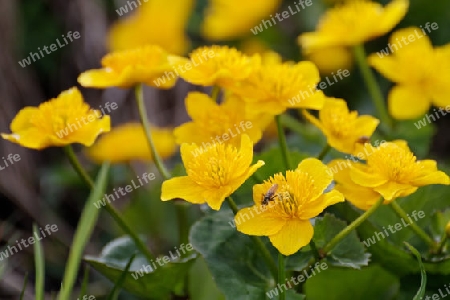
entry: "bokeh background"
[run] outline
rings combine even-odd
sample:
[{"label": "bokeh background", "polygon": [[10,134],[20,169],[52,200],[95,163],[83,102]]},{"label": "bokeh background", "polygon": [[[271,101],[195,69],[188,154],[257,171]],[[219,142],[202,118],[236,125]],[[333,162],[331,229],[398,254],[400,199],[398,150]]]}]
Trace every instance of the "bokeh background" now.
[{"label": "bokeh background", "polygon": [[[77,76],[85,70],[100,67],[100,58],[112,49],[121,49],[147,43],[155,43],[176,54],[185,55],[198,46],[216,44],[227,44],[248,53],[276,51],[286,60],[312,59],[318,64],[324,77],[332,70],[347,69],[354,75],[326,89],[325,94],[346,99],[351,107],[365,113],[374,113],[368,94],[348,52],[337,50],[306,58],[295,40],[300,33],[314,30],[319,16],[336,1],[313,0],[313,5],[257,35],[248,30],[276,11],[283,11],[295,1],[279,1],[149,0],[131,11],[128,0],[0,0],[0,132],[9,132],[9,124],[20,109],[26,106],[36,106],[77,84]],[[70,167],[61,150],[56,147],[36,152],[2,140],[0,144],[0,156],[5,158],[9,154],[19,154],[22,160],[0,172],[0,250],[17,239],[31,236],[32,223],[59,225],[57,233],[43,240],[46,264],[46,277],[45,282],[48,300],[58,291],[71,242],[84,202],[89,192]],[[177,235],[173,207],[159,202],[160,179],[114,203],[136,230],[151,236],[150,245],[157,253],[170,250]],[[203,89],[189,84],[180,79],[173,89],[165,91],[147,88],[145,92],[150,119],[158,126],[174,127],[188,120],[184,105],[184,98],[188,91]],[[33,285],[34,281],[33,248],[29,247],[0,263],[0,299],[17,299],[24,281],[28,281],[24,299],[34,299]],[[439,29],[428,34],[435,46],[450,43],[450,0],[411,0],[409,12],[397,27],[418,26],[430,22],[438,23]],[[410,129],[403,134],[419,141],[411,146],[420,155],[426,155],[446,161],[450,159],[450,116],[441,118],[423,130]],[[81,89],[86,100],[93,108],[107,102],[116,102],[119,108],[111,113],[113,126],[138,118],[132,91],[117,89],[98,90]],[[191,271],[193,299],[222,299],[212,279],[208,279],[206,265],[200,259]],[[108,241],[122,234],[109,217],[102,214],[86,250],[87,254],[97,254]],[[39,48],[51,44],[71,30],[80,32],[81,38],[24,67],[17,63]],[[145,165],[134,163],[128,166],[114,166],[110,186],[125,185],[128,175],[145,171]],[[111,283],[91,269],[90,292],[100,296]],[[366,43],[366,52],[371,53],[384,49],[388,42],[388,35]],[[80,158],[93,175],[99,169],[80,153]],[[379,75],[379,81],[385,94],[392,85]],[[214,4],[220,10],[217,17],[208,7]],[[126,6],[130,12],[120,15],[117,10]],[[120,299],[137,299],[123,292]],[[192,220],[201,212],[192,212]],[[174,159],[169,162],[173,167],[178,161]],[[420,139],[420,135],[426,135],[428,139]]]}]

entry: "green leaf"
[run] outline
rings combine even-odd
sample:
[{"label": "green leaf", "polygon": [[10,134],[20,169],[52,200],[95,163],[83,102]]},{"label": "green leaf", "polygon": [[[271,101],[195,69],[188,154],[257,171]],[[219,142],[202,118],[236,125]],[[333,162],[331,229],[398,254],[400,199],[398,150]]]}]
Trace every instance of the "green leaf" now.
[{"label": "green leaf", "polygon": [[58,296],[58,299],[62,300],[69,299],[79,268],[84,248],[90,237],[96,223],[100,210],[95,207],[94,203],[100,199],[104,193],[106,186],[109,167],[109,163],[104,163],[99,174],[94,187],[85,205],[80,218],[74,238],[74,240],[70,252],[66,268],[61,291]]},{"label": "green leaf", "polygon": [[[125,236],[114,240],[106,245],[103,249],[99,257],[85,256],[85,260],[90,264],[98,271],[113,282],[116,282],[122,275],[132,253],[138,253],[131,264],[130,269],[123,280],[122,287],[133,294],[150,299],[168,299],[171,293],[177,290],[183,281],[190,267],[195,260],[197,255],[194,253],[185,258],[180,258],[175,249],[169,252],[165,257],[174,259],[167,263],[161,258],[155,259],[154,261],[148,262],[145,257],[136,247],[134,242],[127,236]],[[182,254],[181,249],[178,253]]]},{"label": "green leaf", "polygon": [[[349,267],[358,269],[362,266],[367,266],[369,262],[370,254],[365,252],[365,249],[363,245],[360,241],[355,231],[353,231],[343,239],[335,246],[327,257],[328,262],[332,265],[345,267]],[[325,214],[324,217],[319,218],[315,218],[314,235],[313,239],[318,247],[322,248],[335,236],[348,225],[343,221],[330,214]]]},{"label": "green leaf", "polygon": [[407,247],[414,255],[417,259],[418,260],[421,273],[421,285],[417,293],[414,297],[413,300],[421,300],[425,294],[426,288],[427,277],[424,265],[423,265],[421,256],[419,252],[413,247],[409,244],[405,242],[406,243],[404,243]]},{"label": "green leaf", "polygon": [[[262,256],[256,250],[254,245],[249,237],[238,232],[234,227],[233,216],[231,212],[227,211],[212,213],[204,217],[194,224],[190,232],[190,241],[194,247],[204,258],[211,272],[218,287],[228,300],[256,300],[265,299],[265,293],[273,288],[275,281],[271,278],[269,270],[263,262]],[[271,255],[275,258],[275,252]],[[274,249],[270,246],[270,250]]]},{"label": "green leaf", "polygon": [[372,266],[357,270],[346,268],[336,268],[332,267],[308,279],[305,284],[305,292],[307,300],[340,300],[344,299],[385,300],[390,300],[394,299],[400,287],[398,279],[378,265],[370,265]]}]

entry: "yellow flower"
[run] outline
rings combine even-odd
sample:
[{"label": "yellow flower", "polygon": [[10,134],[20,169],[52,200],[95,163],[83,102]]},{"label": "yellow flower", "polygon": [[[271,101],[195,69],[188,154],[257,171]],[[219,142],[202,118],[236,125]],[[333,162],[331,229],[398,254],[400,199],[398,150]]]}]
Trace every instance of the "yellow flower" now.
[{"label": "yellow flower", "polygon": [[319,120],[306,111],[303,111],[304,116],[313,124],[321,130],[327,138],[328,144],[335,149],[344,153],[355,154],[361,150],[360,144],[361,146],[360,138],[370,138],[379,123],[379,120],[371,116],[367,115],[358,116],[358,111],[349,111],[345,101],[341,99],[327,98],[325,101],[324,107],[319,111]]},{"label": "yellow flower", "polygon": [[181,198],[189,202],[196,204],[202,204],[206,202],[212,209],[219,210],[222,202],[236,190],[259,168],[264,165],[264,161],[259,161],[255,164],[251,165],[253,157],[253,145],[250,139],[247,135],[243,134],[241,138],[241,146],[239,150],[231,145],[221,144],[214,144],[210,149],[203,149],[194,144],[183,144],[181,147],[181,154],[183,162],[187,172],[187,176],[176,177],[165,181],[162,186],[162,192],[161,199],[165,201],[177,198]]},{"label": "yellow flower", "polygon": [[58,97],[50,100],[39,105],[39,107],[25,107],[15,117],[10,126],[12,134],[2,134],[3,138],[12,142],[19,144],[24,147],[40,150],[52,146],[60,147],[74,143],[78,143],[88,146],[93,144],[100,133],[110,131],[110,116],[105,116],[101,117],[102,113],[98,110],[92,110],[84,100],[78,89],[74,87],[61,93]]},{"label": "yellow flower", "polygon": [[236,96],[227,94],[224,101],[219,105],[207,95],[199,92],[190,92],[186,99],[186,105],[187,111],[193,121],[181,125],[174,130],[174,134],[178,144],[185,143],[193,143],[210,146],[216,143],[229,143],[237,147],[240,145],[240,135],[244,133],[249,136],[252,142],[255,143],[261,139],[263,126],[269,123],[270,119],[264,117],[252,118],[247,117],[243,108],[244,103]]},{"label": "yellow flower", "polygon": [[282,63],[277,63],[274,61],[270,60],[254,72],[246,79],[229,88],[234,92],[242,96],[247,105],[248,111],[257,114],[266,114],[277,115],[282,113],[289,108],[297,108],[320,109],[323,107],[325,97],[322,91],[316,89],[317,84],[320,80],[318,69],[314,64],[308,61],[303,61],[296,64],[290,62]]},{"label": "yellow flower", "polygon": [[[113,128],[110,133],[104,135],[91,147],[86,152],[87,156],[92,160],[98,163],[109,161],[113,163],[118,163],[127,162],[133,160],[152,161],[152,156],[145,134],[143,127],[140,123],[128,123],[123,125]],[[155,144],[156,150],[162,159],[170,158],[175,152],[177,148],[171,129],[151,127],[152,138]]]},{"label": "yellow flower", "polygon": [[378,3],[365,0],[359,1],[350,1],[328,10],[319,22],[316,32],[304,33],[299,38],[299,42],[307,51],[311,50],[336,46],[351,46],[358,45],[372,39],[383,35],[390,31],[406,14],[409,4],[409,0],[394,0],[384,8]]},{"label": "yellow flower", "polygon": [[308,60],[309,60],[316,64],[316,65],[322,74],[330,74],[340,69],[351,69],[353,63],[353,59],[352,52],[346,47],[329,47],[327,48],[319,49],[312,51],[303,51]]},{"label": "yellow flower", "polygon": [[[310,242],[313,236],[313,228],[309,219],[316,217],[327,207],[336,203],[344,201],[343,195],[335,190],[324,193],[333,180],[329,170],[320,160],[310,158],[302,161],[294,171],[288,170],[285,177],[280,173],[276,174],[268,180],[261,184],[254,185],[253,192],[254,206],[240,210],[234,218],[237,225],[237,230],[245,234],[260,236],[268,236],[272,244],[281,254],[290,255],[295,253]],[[278,185],[274,198],[265,205],[261,203],[263,196],[274,184]]]},{"label": "yellow flower", "polygon": [[244,79],[256,68],[260,65],[260,56],[247,56],[235,49],[224,46],[213,45],[209,47],[201,47],[193,51],[190,55],[191,63],[190,62],[191,67],[181,71],[180,76],[185,80],[196,85],[211,86],[215,85],[220,86],[228,86],[236,81]]},{"label": "yellow flower", "polygon": [[[150,0],[152,1],[139,0],[144,3],[132,12],[131,16],[119,21],[113,25],[108,38],[109,45],[112,51],[117,51],[142,47],[149,44],[159,45],[168,52],[179,55],[185,54],[189,46],[189,41],[185,32],[186,24],[194,6],[194,0],[181,0],[173,2],[169,2],[165,0]],[[124,7],[130,8],[126,4],[116,11],[122,12]]]},{"label": "yellow flower", "polygon": [[[175,83],[178,77],[173,74],[174,68],[178,63],[185,62],[183,58],[169,54],[158,46],[152,45],[139,48],[111,53],[105,56],[102,60],[102,69],[89,70],[83,73],[78,77],[78,81],[82,86],[99,88],[116,87],[126,88],[134,86],[140,83],[144,83],[150,86],[162,88],[171,88]],[[166,76],[170,72],[174,76]],[[165,79],[160,82],[161,78]]]},{"label": "yellow flower", "polygon": [[208,39],[213,41],[228,40],[248,35],[252,33],[251,29],[256,30],[252,27],[259,26],[263,19],[268,19],[270,14],[275,12],[281,2],[280,0],[268,0],[256,2],[252,1],[222,0],[210,0],[210,3],[206,10],[206,14],[202,28],[203,35]]},{"label": "yellow flower", "polygon": [[[380,199],[381,195],[370,188],[358,185],[352,181],[350,176],[351,168],[355,163],[348,160],[337,159],[331,161],[328,166],[334,175],[334,178],[336,182],[335,189],[342,193],[344,197],[359,209],[366,210],[370,208]],[[385,199],[386,205],[388,203]]]},{"label": "yellow flower", "polygon": [[[351,180],[355,183],[361,186],[370,188],[381,195],[389,202],[393,201],[395,198],[408,196],[416,191],[419,187],[432,184],[441,184],[450,185],[450,179],[444,172],[438,171],[436,161],[432,160],[417,160],[413,153],[409,149],[405,141],[398,141],[385,143],[374,150],[367,157],[367,164],[354,164],[351,169],[350,174]],[[365,143],[365,147],[373,147],[370,145]]]},{"label": "yellow flower", "polygon": [[369,63],[387,78],[397,84],[390,92],[388,98],[388,105],[390,113],[395,119],[413,119],[419,117],[427,112],[431,104],[440,107],[445,107],[450,105],[450,74],[448,71],[450,68],[450,43],[446,46],[434,48],[429,39],[419,28],[412,27],[396,31],[391,37],[389,47],[393,53],[391,54],[380,52],[369,57]]}]

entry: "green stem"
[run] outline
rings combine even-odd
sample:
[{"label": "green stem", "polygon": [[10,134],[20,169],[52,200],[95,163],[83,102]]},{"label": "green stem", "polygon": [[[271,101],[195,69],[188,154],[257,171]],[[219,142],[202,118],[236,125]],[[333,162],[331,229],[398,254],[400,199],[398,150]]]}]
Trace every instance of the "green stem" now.
[{"label": "green stem", "polygon": [[439,243],[437,247],[437,251],[436,252],[437,254],[441,254],[448,239],[448,238],[447,234],[444,233],[443,237],[442,237],[440,242]]},{"label": "green stem", "polygon": [[303,124],[298,120],[292,116],[288,114],[282,114],[280,118],[281,124],[292,131],[303,137],[307,137],[307,138],[311,137],[311,133],[306,130]]},{"label": "green stem", "polygon": [[[277,267],[270,253],[265,246],[259,237],[250,235],[249,237],[250,237],[253,242],[257,247],[260,253],[262,254],[263,258],[274,278],[278,278],[277,277],[278,272]],[[234,215],[236,215],[238,211],[238,207],[230,195],[229,197],[226,198],[228,204],[233,212]]]},{"label": "green stem", "polygon": [[[116,209],[107,201],[105,201],[106,204],[105,209],[116,222],[123,231],[128,234],[135,243],[138,249],[145,255],[149,262],[154,258],[154,257],[138,236],[125,221],[120,215]],[[78,174],[85,182],[92,190],[94,187],[94,183],[93,181],[81,165],[78,160],[74,152],[72,147],[69,145],[65,147],[65,151],[68,156],[70,162],[73,167]]]},{"label": "green stem", "polygon": [[332,250],[337,244],[349,234],[357,227],[362,223],[380,207],[384,200],[381,196],[380,198],[371,208],[366,211],[356,219],[349,225],[338,234],[323,248],[323,252],[326,254]]},{"label": "green stem", "polygon": [[392,128],[392,121],[387,111],[383,95],[378,84],[377,83],[374,75],[367,62],[366,54],[364,49],[364,45],[361,44],[354,47],[354,54],[359,68],[361,72],[368,89],[381,121],[385,124],[390,128]]},{"label": "green stem", "polygon": [[[285,258],[283,254],[279,253],[278,254],[278,282],[279,286],[286,284],[285,265]],[[285,291],[281,290],[279,300],[285,300],[286,298],[286,296]]]},{"label": "green stem", "polygon": [[331,148],[329,144],[327,143],[324,147],[320,153],[317,157],[318,160],[322,160],[324,158]]},{"label": "green stem", "polygon": [[278,115],[274,117],[277,125],[278,132],[278,136],[280,148],[284,163],[287,170],[290,170],[291,168],[287,146],[285,133],[284,132],[283,127],[281,123],[281,117],[282,116]]},{"label": "green stem", "polygon": [[[45,269],[45,265],[44,267],[45,261],[44,254],[42,246],[38,238],[37,242],[33,245],[34,251],[36,274],[35,286],[36,296],[35,300],[44,300],[44,289]],[[33,224],[33,234],[37,237],[39,236],[38,228],[36,224]]]},{"label": "green stem", "polygon": [[437,243],[430,238],[416,223],[412,222],[407,214],[400,206],[396,201],[392,201],[390,205],[396,214],[410,225],[412,230],[425,242],[434,250],[436,250],[438,246]]},{"label": "green stem", "polygon": [[189,241],[188,234],[189,236],[189,228],[188,211],[188,206],[180,201],[175,203],[176,212],[177,216],[178,223],[179,237],[179,243],[182,244],[187,244]]},{"label": "green stem", "polygon": [[157,151],[153,140],[151,134],[150,124],[148,118],[147,111],[145,105],[143,94],[143,84],[138,84],[135,88],[136,99],[141,122],[143,126],[144,130],[151,153],[153,159],[158,170],[165,180],[169,179],[171,177],[170,174],[165,167],[163,162]]},{"label": "green stem", "polygon": [[312,251],[316,262],[319,262],[321,258],[321,256],[314,241],[311,239],[310,243],[310,247]]}]

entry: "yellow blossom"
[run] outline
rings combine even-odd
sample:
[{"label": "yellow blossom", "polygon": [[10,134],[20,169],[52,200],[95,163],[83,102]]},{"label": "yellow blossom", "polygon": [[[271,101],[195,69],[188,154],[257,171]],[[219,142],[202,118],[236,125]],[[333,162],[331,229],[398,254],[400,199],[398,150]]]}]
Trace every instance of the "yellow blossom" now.
[{"label": "yellow blossom", "polygon": [[196,85],[211,86],[215,85],[225,87],[230,85],[237,81],[245,79],[256,68],[260,65],[260,56],[247,56],[235,49],[224,46],[213,45],[209,47],[201,47],[193,51],[190,55],[190,62],[191,68],[187,68],[180,72],[180,76],[185,80]]},{"label": "yellow blossom", "polygon": [[246,134],[241,135],[241,143],[240,150],[228,144],[215,144],[208,149],[204,149],[195,144],[183,144],[181,147],[181,154],[183,162],[187,172],[187,176],[176,177],[165,181],[162,186],[162,191],[161,200],[166,201],[176,198],[180,198],[195,204],[202,204],[206,202],[212,209],[219,210],[223,201],[242,185],[257,169],[264,165],[264,161],[259,161],[255,164],[251,165],[253,157],[253,145],[250,139]]},{"label": "yellow blossom", "polygon": [[203,35],[208,39],[213,41],[228,40],[248,35],[250,35],[254,26],[262,26],[261,23],[263,19],[267,19],[270,14],[275,12],[281,1],[279,0],[267,0],[258,2],[248,1],[224,0],[210,0],[210,3],[206,10],[206,14],[202,28]]},{"label": "yellow blossom", "polygon": [[100,133],[110,131],[110,116],[102,116],[101,111],[91,109],[82,96],[78,89],[74,87],[61,93],[58,97],[50,100],[39,105],[39,107],[25,107],[15,117],[10,126],[12,134],[2,134],[3,138],[12,142],[19,144],[24,147],[40,150],[52,146],[60,147],[75,143],[79,143],[88,146],[93,144]]},{"label": "yellow blossom", "polygon": [[403,18],[407,11],[409,4],[409,0],[394,0],[384,8],[378,3],[366,0],[349,1],[328,10],[320,20],[316,31],[302,34],[299,38],[299,42],[304,49],[308,51],[323,48],[339,46],[351,46],[358,45],[372,39],[383,35],[390,31]]},{"label": "yellow blossom", "polygon": [[352,53],[348,47],[329,47],[327,48],[319,49],[312,51],[304,51],[306,58],[316,64],[316,65],[322,74],[330,74],[340,69],[351,69],[353,62],[353,58]]},{"label": "yellow blossom", "polygon": [[[122,16],[119,21],[112,26],[108,39],[109,44],[112,51],[117,51],[142,47],[149,44],[158,45],[170,53],[181,55],[185,54],[189,46],[189,41],[186,32],[186,24],[194,6],[194,0],[178,0],[173,2],[164,0],[150,0],[152,1],[139,0],[143,3],[128,16]],[[117,10],[122,13],[121,7]],[[128,7],[126,3],[123,7]]]},{"label": "yellow blossom", "polygon": [[[166,76],[167,72],[173,72],[175,66],[185,60],[180,57],[171,55],[158,46],[152,45],[140,48],[115,52],[106,55],[102,60],[102,69],[89,70],[83,73],[78,77],[78,81],[82,86],[99,88],[116,87],[126,88],[134,86],[140,83],[144,83],[150,86],[162,88],[171,88],[175,83],[178,78],[174,76]],[[161,83],[158,79],[165,76],[165,80]]]},{"label": "yellow blossom", "polygon": [[320,109],[323,107],[325,97],[322,91],[319,91],[315,88],[320,80],[318,68],[312,63],[308,61],[303,61],[296,64],[291,62],[277,63],[273,60],[269,60],[246,79],[241,82],[238,82],[229,89],[242,96],[243,100],[247,103],[247,110],[256,114],[266,114],[277,115],[282,113],[289,108],[297,108]]},{"label": "yellow blossom", "polygon": [[177,143],[195,143],[203,145],[211,145],[217,143],[229,143],[237,147],[240,145],[240,135],[244,133],[249,136],[252,142],[255,143],[261,139],[263,126],[264,128],[272,118],[269,116],[265,118],[261,115],[256,118],[249,118],[245,113],[245,109],[242,108],[244,104],[237,96],[229,94],[225,94],[225,100],[219,105],[207,95],[199,92],[190,92],[185,100],[188,113],[192,119],[192,121],[181,125],[174,130]]},{"label": "yellow blossom", "polygon": [[[333,173],[336,182],[335,189],[342,193],[346,199],[358,208],[364,210],[366,210],[370,208],[380,199],[381,195],[370,188],[358,185],[352,181],[350,176],[351,168],[356,162],[347,161],[342,159],[337,159],[332,161],[327,165]],[[385,199],[386,205],[388,203]]]},{"label": "yellow blossom", "polygon": [[450,68],[450,44],[442,47],[433,47],[428,37],[418,28],[412,27],[396,31],[390,38],[390,47],[394,53],[382,53],[372,54],[369,58],[369,63],[387,78],[397,84],[390,92],[388,96],[388,105],[390,114],[397,119],[413,119],[421,116],[427,112],[431,105],[443,108],[450,105],[450,74],[448,71]]},{"label": "yellow blossom", "polygon": [[[415,192],[419,187],[432,184],[441,184],[450,185],[450,179],[445,173],[437,170],[437,163],[433,160],[417,160],[413,153],[409,149],[405,141],[387,142],[380,146],[367,157],[367,164],[362,164],[358,163],[353,165],[350,172],[351,180],[358,185],[370,188],[381,195],[386,200],[390,202],[399,197],[405,197]],[[369,144],[365,144],[365,147],[373,147]]]},{"label": "yellow blossom", "polygon": [[304,116],[313,124],[320,129],[327,138],[328,144],[335,149],[344,153],[353,154],[360,152],[361,148],[361,138],[368,139],[372,135],[379,123],[379,120],[371,116],[367,115],[358,116],[358,111],[349,111],[346,103],[343,99],[327,98],[325,101],[324,107],[319,111],[319,120],[306,111],[303,111]]},{"label": "yellow blossom", "polygon": [[[112,129],[110,133],[104,135],[91,147],[87,149],[86,154],[92,160],[98,163],[109,161],[113,163],[118,163],[127,162],[132,160],[153,161],[152,156],[145,134],[143,127],[140,123],[128,123]],[[152,138],[155,144],[156,150],[160,157],[164,159],[171,157],[175,152],[177,148],[171,129],[152,127],[151,132]]]},{"label": "yellow blossom", "polygon": [[[319,160],[313,158],[309,158],[302,161],[294,171],[288,170],[285,177],[280,173],[276,174],[268,180],[261,184],[254,185],[253,194],[254,206],[240,210],[235,217],[237,230],[245,234],[260,236],[268,236],[274,247],[284,255],[292,255],[311,241],[314,231],[309,219],[316,217],[327,207],[336,203],[344,201],[343,195],[335,190],[324,192],[334,179],[328,168]],[[262,202],[263,195],[275,184],[279,185],[272,200],[265,205]]]}]

